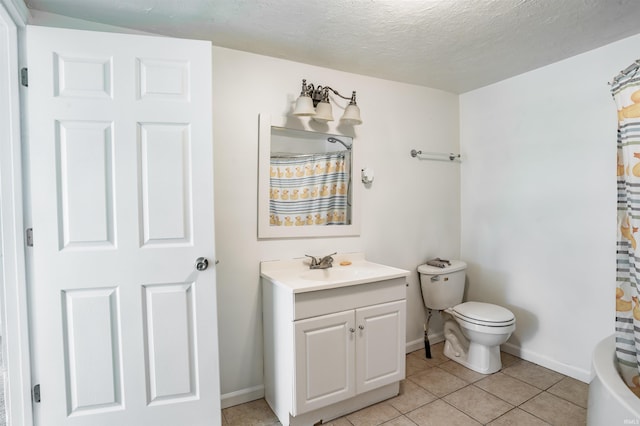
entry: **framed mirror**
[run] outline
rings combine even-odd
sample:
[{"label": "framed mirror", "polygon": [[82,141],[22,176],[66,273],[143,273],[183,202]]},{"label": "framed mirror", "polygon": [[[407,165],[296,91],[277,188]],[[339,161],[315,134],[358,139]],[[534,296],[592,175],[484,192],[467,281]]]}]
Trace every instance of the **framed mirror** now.
[{"label": "framed mirror", "polygon": [[260,114],[259,119],[258,209],[258,238],[288,238],[354,236],[360,234],[359,207],[359,185],[355,185],[356,155],[354,147],[354,137],[336,132],[316,132],[301,125],[294,129],[292,123],[275,122],[269,114]]}]

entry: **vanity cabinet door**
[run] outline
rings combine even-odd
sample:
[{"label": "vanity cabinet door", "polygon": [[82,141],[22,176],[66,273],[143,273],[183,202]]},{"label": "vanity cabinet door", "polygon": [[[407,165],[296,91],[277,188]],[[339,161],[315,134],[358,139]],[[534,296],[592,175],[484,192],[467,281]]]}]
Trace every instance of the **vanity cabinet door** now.
[{"label": "vanity cabinet door", "polygon": [[294,325],[295,357],[293,416],[332,404],[346,399],[355,395],[354,347],[355,331],[355,312],[352,310],[296,321]]},{"label": "vanity cabinet door", "polygon": [[356,313],[356,352],[357,356],[356,365],[356,381],[357,393],[365,392],[387,384],[402,380],[405,376],[405,344],[406,300],[401,300],[357,309]]}]

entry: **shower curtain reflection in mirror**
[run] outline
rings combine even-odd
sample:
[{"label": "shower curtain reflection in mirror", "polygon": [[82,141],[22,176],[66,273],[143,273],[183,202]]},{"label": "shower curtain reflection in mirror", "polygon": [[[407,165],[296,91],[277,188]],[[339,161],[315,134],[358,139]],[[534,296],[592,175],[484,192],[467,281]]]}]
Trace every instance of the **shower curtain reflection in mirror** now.
[{"label": "shower curtain reflection in mirror", "polygon": [[314,130],[311,126],[318,127],[316,122],[302,123],[291,121],[287,116],[275,117],[262,112],[259,116],[258,161],[258,200],[257,233],[259,239],[360,236],[360,202],[361,186],[354,183],[353,171],[360,169],[359,152],[356,148],[355,135],[330,126],[323,126],[325,131]]},{"label": "shower curtain reflection in mirror", "polygon": [[278,153],[272,153],[270,160],[269,219],[270,226],[291,226],[299,227],[337,225],[346,225],[350,223],[349,211],[350,167],[350,154],[349,150],[306,154]]}]

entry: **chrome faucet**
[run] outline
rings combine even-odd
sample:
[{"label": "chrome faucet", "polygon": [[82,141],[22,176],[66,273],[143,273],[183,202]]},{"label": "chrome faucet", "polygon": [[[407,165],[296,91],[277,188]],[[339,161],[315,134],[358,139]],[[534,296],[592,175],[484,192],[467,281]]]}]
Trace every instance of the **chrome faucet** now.
[{"label": "chrome faucet", "polygon": [[334,260],[332,256],[338,253],[334,253],[329,255],[328,255],[318,259],[319,258],[313,257],[315,256],[306,255],[304,256],[311,258],[310,269],[324,269],[331,268],[333,260]]}]

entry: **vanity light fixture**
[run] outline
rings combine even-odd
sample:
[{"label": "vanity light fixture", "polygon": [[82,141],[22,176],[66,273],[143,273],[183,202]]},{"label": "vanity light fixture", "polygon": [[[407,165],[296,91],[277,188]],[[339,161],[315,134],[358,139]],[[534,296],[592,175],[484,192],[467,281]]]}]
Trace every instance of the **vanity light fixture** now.
[{"label": "vanity light fixture", "polygon": [[356,102],[356,93],[354,90],[350,98],[342,95],[334,89],[328,86],[313,85],[313,83],[307,84],[305,79],[303,79],[301,93],[294,108],[293,115],[300,116],[310,116],[316,121],[326,123],[324,122],[333,121],[332,108],[329,98],[329,92],[331,92],[339,97],[350,101],[345,110],[341,120],[344,123],[355,125],[363,123],[360,114],[360,110]]}]

